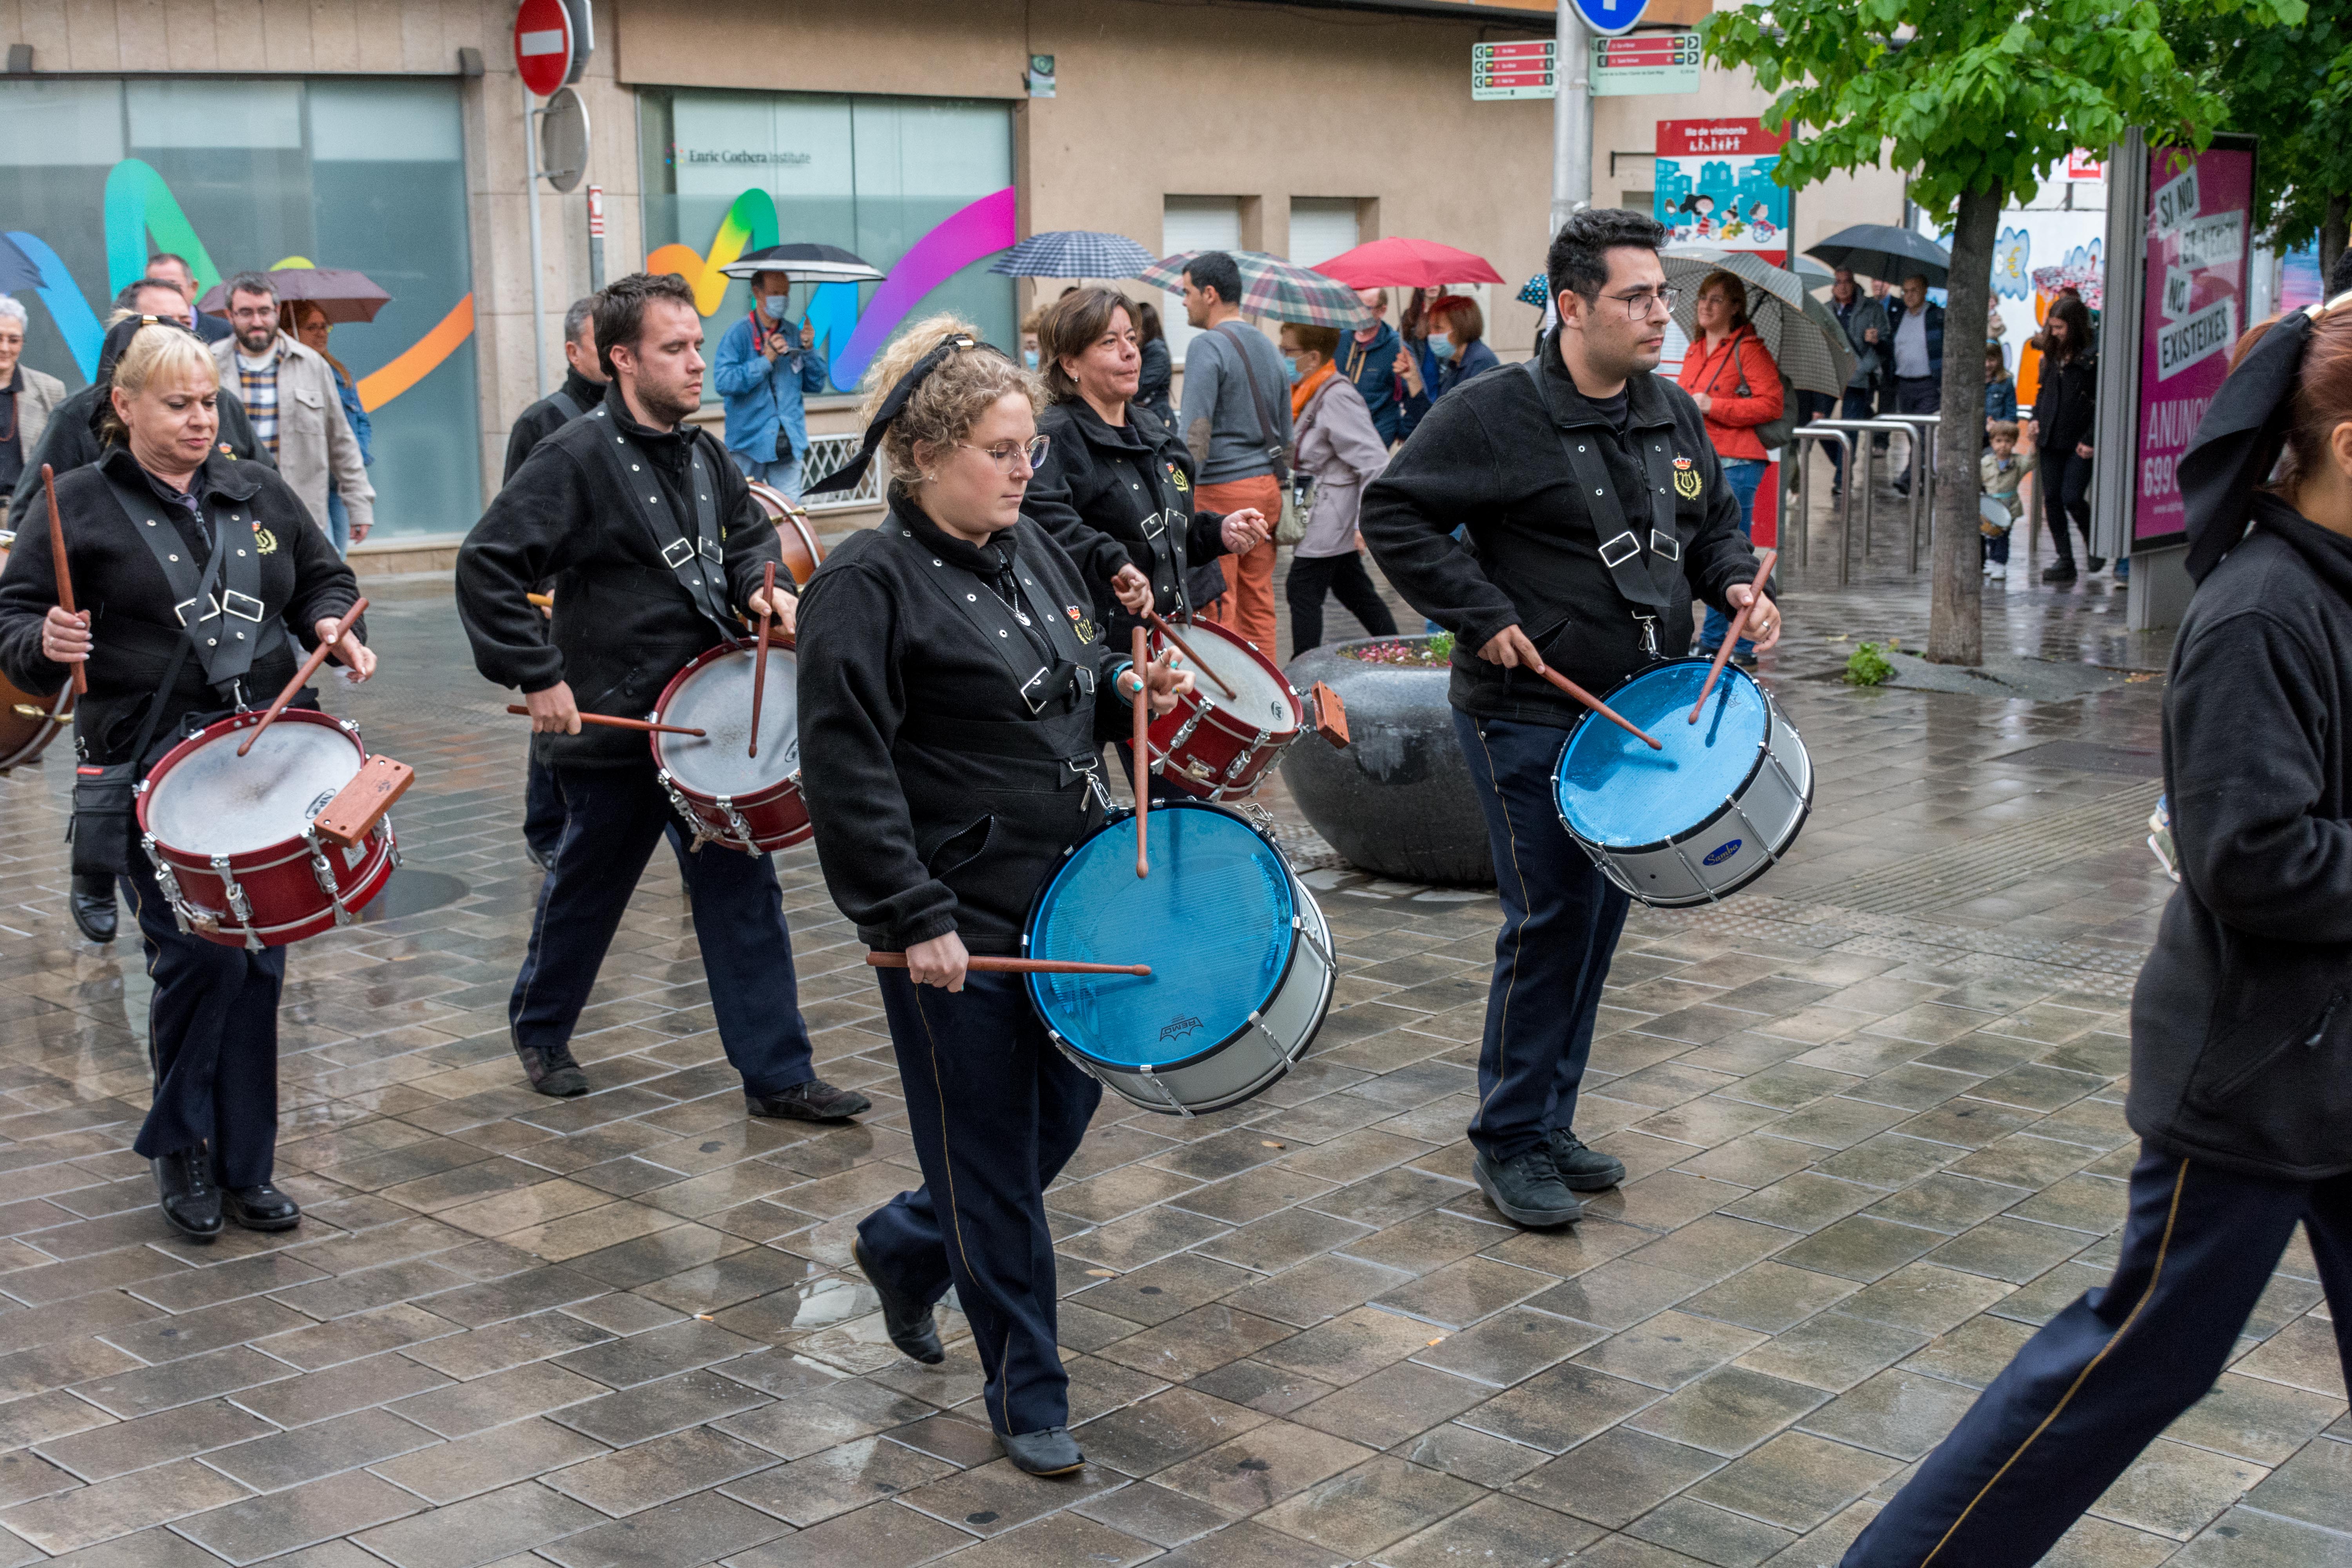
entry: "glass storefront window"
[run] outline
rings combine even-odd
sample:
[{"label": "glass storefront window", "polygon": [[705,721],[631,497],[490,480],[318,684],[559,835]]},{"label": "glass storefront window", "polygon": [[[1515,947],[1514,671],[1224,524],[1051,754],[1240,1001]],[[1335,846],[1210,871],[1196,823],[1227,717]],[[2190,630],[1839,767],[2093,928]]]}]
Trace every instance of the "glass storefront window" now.
[{"label": "glass storefront window", "polygon": [[[638,92],[646,246],[654,265],[680,269],[694,282],[746,250],[778,242],[809,241],[843,247],[893,278],[891,284],[833,285],[818,294],[796,284],[791,307],[826,340],[836,387],[851,387],[877,348],[905,322],[945,310],[965,315],[999,346],[1015,344],[1013,279],[988,273],[988,261],[1011,242],[1012,139],[1010,108],[995,101],[649,89]],[[703,293],[711,340],[745,315],[751,306],[746,283],[712,277]]]},{"label": "glass storefront window", "polygon": [[329,349],[355,377],[371,409],[377,537],[462,531],[480,511],[481,491],[466,190],[457,87],[442,79],[178,79],[0,82],[0,229],[44,272],[44,288],[24,298],[32,320],[26,363],[84,385],[113,294],[161,250],[188,256],[203,282],[289,260],[359,269],[393,296],[373,321],[334,326]]}]

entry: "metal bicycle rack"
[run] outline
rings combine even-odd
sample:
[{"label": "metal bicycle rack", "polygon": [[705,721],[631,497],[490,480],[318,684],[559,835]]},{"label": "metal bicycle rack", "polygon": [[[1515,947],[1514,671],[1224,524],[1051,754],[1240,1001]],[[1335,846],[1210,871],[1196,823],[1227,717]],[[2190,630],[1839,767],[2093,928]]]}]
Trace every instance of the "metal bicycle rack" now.
[{"label": "metal bicycle rack", "polygon": [[1806,428],[1843,432],[1851,437],[1846,503],[1850,510],[1855,487],[1860,489],[1863,512],[1863,552],[1866,562],[1873,543],[1874,517],[1874,470],[1875,454],[1874,444],[1862,437],[1868,435],[1901,433],[1911,434],[1916,427],[1906,422],[1891,418],[1864,420],[1824,419],[1816,421]]},{"label": "metal bicycle rack", "polygon": [[[1816,423],[1794,429],[1790,439],[1798,446],[1794,481],[1784,489],[1784,496],[1792,494],[1797,497],[1795,537],[1799,568],[1810,575],[1811,481],[1814,447],[1834,444],[1851,464],[1853,443],[1846,432]],[[1849,582],[1849,563],[1853,520],[1853,488],[1843,489],[1840,510],[1840,549],[1838,576],[1841,586]],[[1781,511],[1784,518],[1791,513],[1784,500]]]}]

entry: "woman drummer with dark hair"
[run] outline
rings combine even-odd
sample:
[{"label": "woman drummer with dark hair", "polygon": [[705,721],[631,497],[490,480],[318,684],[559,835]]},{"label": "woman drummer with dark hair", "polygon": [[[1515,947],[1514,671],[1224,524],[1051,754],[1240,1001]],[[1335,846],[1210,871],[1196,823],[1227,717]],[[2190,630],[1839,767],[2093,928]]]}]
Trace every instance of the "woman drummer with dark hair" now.
[{"label": "woman drummer with dark hair", "polygon": [[1167,711],[1192,679],[1160,661],[1139,673],[1102,634],[1087,585],[1068,555],[1021,507],[1049,440],[1036,431],[1039,383],[964,321],[944,315],[911,326],[875,367],[865,452],[811,492],[849,488],[879,447],[892,473],[887,517],[830,555],[803,591],[798,632],[798,701],[804,790],[827,889],[870,948],[906,955],[879,980],[923,1180],[860,1224],[856,1260],[879,1295],[891,1341],[919,1362],[943,1359],[931,1309],[952,1283],[985,1372],[984,1407],[1010,1458],[1031,1474],[1062,1474],[1084,1462],[1067,1430],[1067,1382],[1055,1346],[1056,1270],[1042,1194],[1076,1148],[1102,1091],[1052,1046],[1017,975],[968,971],[969,953],[1015,955],[1033,896],[1067,850],[1101,825],[1108,799],[1097,775],[1101,742],[1130,725],[1132,700],[1148,674],[1154,710]]},{"label": "woman drummer with dark hair", "polygon": [[[77,614],[59,608],[48,530],[27,529],[0,574],[0,669],[26,689],[52,690],[81,665],[89,689],[75,715],[81,782],[119,764],[135,780],[182,739],[244,705],[265,705],[294,677],[304,647],[328,637],[358,597],[355,576],[273,468],[221,453],[218,371],[204,342],[180,324],[150,321],[120,322],[107,344],[113,363],[104,457],[55,480]],[[180,927],[126,814],[77,799],[73,869],[117,873],[141,925],[151,978],[150,1050],[157,1088],[133,1150],[153,1163],[164,1219],[190,1239],[208,1243],[228,1220],[248,1229],[278,1232],[299,1223],[297,1204],[271,1185],[277,1123],[277,1015],[287,950],[220,946]],[[356,680],[372,675],[376,660],[355,631],[341,635],[333,654]]]}]

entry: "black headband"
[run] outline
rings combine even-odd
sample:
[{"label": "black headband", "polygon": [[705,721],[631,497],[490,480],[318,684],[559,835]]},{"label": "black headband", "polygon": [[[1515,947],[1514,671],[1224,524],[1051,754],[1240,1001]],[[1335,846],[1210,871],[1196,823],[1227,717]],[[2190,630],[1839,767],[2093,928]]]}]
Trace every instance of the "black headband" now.
[{"label": "black headband", "polygon": [[950,333],[921,358],[893,385],[864,433],[861,448],[848,463],[805,489],[804,494],[813,495],[853,489],[864,477],[889,425],[901,414],[919,384],[957,351],[981,348],[1008,359],[1002,351],[964,332]]},{"label": "black headband", "polygon": [[[2315,319],[2310,310],[2299,310],[2277,321],[2223,382],[2176,468],[2176,481],[2183,496],[2189,544],[2187,569],[2193,582],[2200,582],[2243,535],[2252,492],[2270,477],[2284,447],[2303,361],[2314,331]],[[2352,308],[2352,300],[2342,300],[2337,308]]]}]

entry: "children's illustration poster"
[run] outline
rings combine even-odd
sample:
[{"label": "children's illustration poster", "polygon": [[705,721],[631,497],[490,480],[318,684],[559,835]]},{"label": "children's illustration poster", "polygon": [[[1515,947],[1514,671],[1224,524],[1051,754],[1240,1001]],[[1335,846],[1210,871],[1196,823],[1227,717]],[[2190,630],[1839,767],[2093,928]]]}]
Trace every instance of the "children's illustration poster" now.
[{"label": "children's illustration poster", "polygon": [[1654,195],[1656,218],[1669,230],[1675,243],[1757,252],[1775,265],[1786,262],[1790,193],[1772,180],[1784,134],[1765,131],[1758,119],[1661,121],[1656,125]]}]

